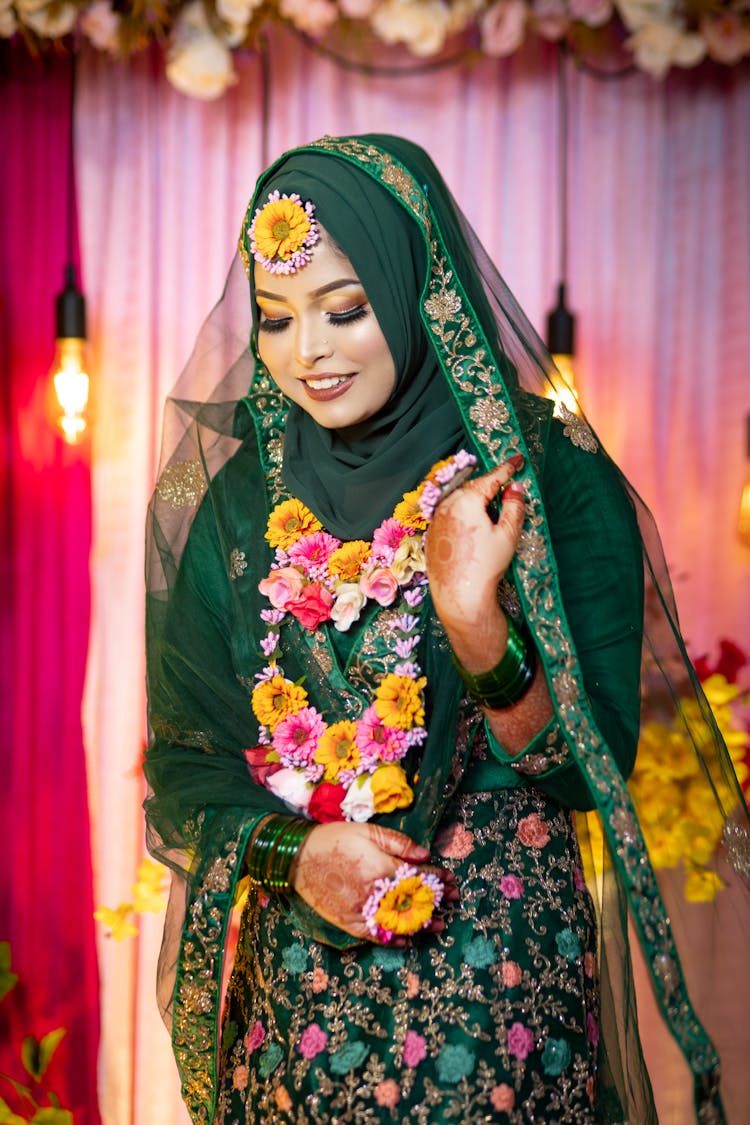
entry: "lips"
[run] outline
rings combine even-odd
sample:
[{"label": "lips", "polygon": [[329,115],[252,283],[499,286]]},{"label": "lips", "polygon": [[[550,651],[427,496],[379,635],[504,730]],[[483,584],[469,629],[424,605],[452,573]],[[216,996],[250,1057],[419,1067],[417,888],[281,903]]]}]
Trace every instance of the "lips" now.
[{"label": "lips", "polygon": [[306,394],[315,401],[325,401],[336,398],[345,393],[354,382],[354,375],[323,375],[312,378],[305,378],[303,382]]}]

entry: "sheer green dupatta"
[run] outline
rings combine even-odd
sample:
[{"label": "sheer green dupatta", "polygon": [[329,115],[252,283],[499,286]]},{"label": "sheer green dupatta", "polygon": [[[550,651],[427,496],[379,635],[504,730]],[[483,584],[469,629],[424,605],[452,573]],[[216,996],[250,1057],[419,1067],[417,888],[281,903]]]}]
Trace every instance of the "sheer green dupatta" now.
[{"label": "sheer green dupatta", "polygon": [[[575,763],[602,824],[606,843],[592,865],[601,914],[601,957],[605,1011],[602,1061],[608,1090],[599,1101],[603,1120],[654,1120],[649,1084],[640,1064],[625,915],[627,904],[662,1016],[685,1058],[693,1078],[695,1112],[701,1122],[726,1120],[718,1090],[719,1055],[691,1003],[678,947],[689,932],[689,907],[669,893],[670,911],[666,905],[622,770],[596,723],[566,615],[544,505],[519,413],[524,411],[524,397],[504,375],[515,368],[525,388],[542,390],[550,360],[467,225],[463,228],[440,178],[421,150],[399,139],[375,137],[324,138],[313,147],[357,164],[397,198],[423,230],[431,268],[422,301],[423,318],[482,465],[487,469],[519,449],[526,454],[527,513],[513,574],[525,617],[534,633],[568,755]],[[694,752],[705,799],[725,826],[724,841],[713,862],[724,867],[724,894],[747,925],[747,890],[739,876],[747,875],[748,817],[731,762],[684,652],[658,538],[648,513],[631,490],[641,527],[648,612],[644,634],[644,666],[660,675],[660,697],[667,699]],[[605,457],[587,424],[567,413],[562,417],[569,440],[592,457]],[[644,707],[654,695],[653,684],[645,682]],[[477,293],[477,270],[485,291]]]}]

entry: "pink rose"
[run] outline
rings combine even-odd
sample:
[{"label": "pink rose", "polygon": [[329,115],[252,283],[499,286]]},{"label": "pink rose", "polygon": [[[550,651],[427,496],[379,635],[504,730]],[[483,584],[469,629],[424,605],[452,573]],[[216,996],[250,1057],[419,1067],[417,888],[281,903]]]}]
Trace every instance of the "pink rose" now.
[{"label": "pink rose", "polygon": [[513,1089],[505,1082],[494,1087],[490,1094],[490,1098],[493,1108],[499,1112],[509,1113],[513,1110],[515,1102],[515,1094]]},{"label": "pink rose", "polygon": [[508,988],[516,987],[520,984],[522,976],[520,966],[515,961],[507,961],[502,963],[502,977],[504,985]]},{"label": "pink rose", "polygon": [[326,1033],[317,1023],[313,1023],[307,1026],[301,1036],[298,1046],[298,1050],[301,1055],[308,1060],[313,1058],[325,1049],[328,1038]]},{"label": "pink rose", "polygon": [[323,622],[330,619],[333,602],[333,596],[329,590],[320,583],[314,582],[305,587],[297,598],[287,603],[285,608],[295,616],[302,626],[310,631],[314,630]]},{"label": "pink rose", "polygon": [[412,1068],[417,1066],[426,1056],[426,1039],[413,1030],[409,1030],[406,1035],[404,1044],[403,1055],[403,1061],[405,1066]]},{"label": "pink rose", "polygon": [[540,849],[544,847],[550,840],[546,824],[537,813],[533,813],[519,821],[517,832],[517,836],[525,846]]},{"label": "pink rose", "polygon": [[313,792],[312,786],[307,782],[304,771],[288,767],[284,767],[268,775],[265,783],[268,789],[294,809],[304,812],[310,805]]},{"label": "pink rose", "polygon": [[527,10],[525,0],[499,0],[484,12],[480,20],[481,47],[484,52],[495,57],[504,57],[511,54],[520,46],[524,39]]},{"label": "pink rose", "polygon": [[248,1031],[245,1038],[245,1046],[248,1054],[256,1050],[263,1042],[265,1038],[265,1029],[262,1021],[258,1020]]},{"label": "pink rose", "polygon": [[499,886],[502,894],[509,900],[516,900],[521,898],[524,893],[524,886],[522,880],[513,874],[508,874],[501,877]]},{"label": "pink rose", "polygon": [[378,1084],[375,1088],[374,1092],[376,1101],[378,1105],[391,1108],[396,1106],[401,1096],[400,1088],[397,1082],[393,1079],[386,1079]]},{"label": "pink rose", "polygon": [[259,591],[270,600],[271,604],[277,609],[286,610],[290,602],[298,598],[304,586],[304,578],[295,567],[284,567],[271,571],[267,578],[263,579],[258,586]]},{"label": "pink rose", "polygon": [[534,1037],[532,1031],[520,1022],[516,1021],[511,1026],[507,1035],[507,1046],[509,1053],[514,1057],[521,1060],[525,1060],[534,1047]]},{"label": "pink rose", "polygon": [[360,577],[360,586],[366,597],[373,599],[382,606],[388,606],[392,604],[398,594],[398,583],[391,571],[384,567],[376,567]]},{"label": "pink rose", "polygon": [[314,820],[320,823],[326,823],[344,820],[344,815],[341,807],[343,799],[346,795],[346,790],[343,785],[326,782],[322,782],[314,790],[308,806],[308,815]]},{"label": "pink rose", "polygon": [[441,829],[436,838],[435,844],[438,851],[444,858],[459,859],[466,858],[474,849],[474,839],[472,833],[462,825],[457,823]]}]

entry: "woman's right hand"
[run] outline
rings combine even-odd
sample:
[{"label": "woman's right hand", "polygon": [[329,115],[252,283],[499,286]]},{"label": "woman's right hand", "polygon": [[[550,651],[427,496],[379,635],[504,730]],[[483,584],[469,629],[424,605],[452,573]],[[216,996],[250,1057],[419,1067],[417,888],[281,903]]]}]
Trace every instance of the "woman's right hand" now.
[{"label": "woman's right hand", "polygon": [[[445,902],[457,898],[453,873],[446,869],[423,865],[429,857],[429,850],[396,831],[382,826],[367,823],[333,822],[317,825],[309,832],[297,854],[291,876],[292,887],[321,917],[358,939],[373,941],[362,916],[362,909],[376,879],[384,877],[391,878],[400,865],[405,862],[418,866],[420,870],[437,874],[446,885]],[[427,928],[436,933],[444,928],[444,923],[436,916]],[[404,945],[406,938],[394,939],[393,944]]]}]

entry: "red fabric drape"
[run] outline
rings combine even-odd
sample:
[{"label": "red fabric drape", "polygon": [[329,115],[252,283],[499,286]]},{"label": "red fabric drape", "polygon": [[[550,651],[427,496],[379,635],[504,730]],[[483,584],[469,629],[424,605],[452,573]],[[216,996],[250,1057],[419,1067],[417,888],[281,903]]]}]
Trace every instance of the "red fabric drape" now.
[{"label": "red fabric drape", "polygon": [[[60,1025],[68,1030],[44,1079],[79,1125],[98,1125],[96,1069],[99,1023],[88,806],[80,711],[89,623],[88,557],[91,531],[90,475],[86,445],[70,450],[56,435],[48,420],[47,386],[54,345],[54,296],[63,286],[66,251],[66,213],[70,59],[50,58],[37,66],[6,44],[0,54],[0,146],[5,170],[0,178],[0,411],[5,455],[0,470],[2,529],[0,537],[0,677],[2,769],[0,776],[0,826],[3,874],[0,889],[0,939],[12,942],[12,965],[21,981],[0,1005],[0,1071],[26,1082],[19,1058],[24,1035],[41,1036]],[[0,1095],[15,1107],[18,1100],[7,1082],[0,1082]]]}]

